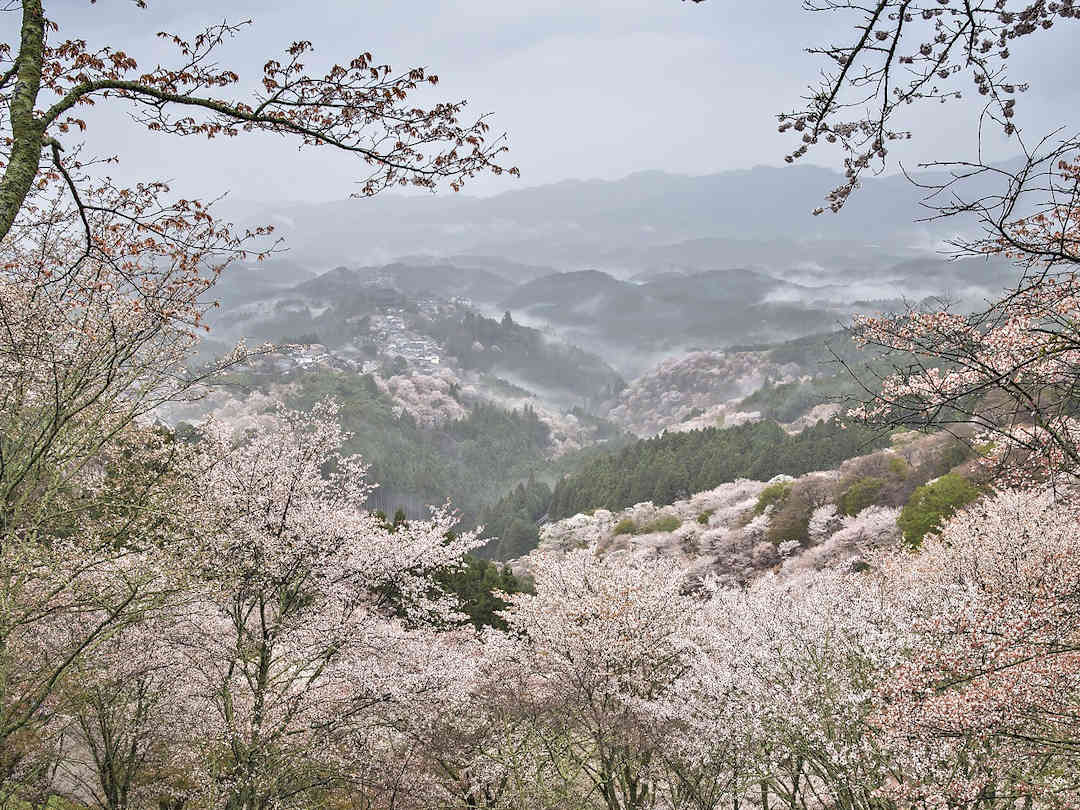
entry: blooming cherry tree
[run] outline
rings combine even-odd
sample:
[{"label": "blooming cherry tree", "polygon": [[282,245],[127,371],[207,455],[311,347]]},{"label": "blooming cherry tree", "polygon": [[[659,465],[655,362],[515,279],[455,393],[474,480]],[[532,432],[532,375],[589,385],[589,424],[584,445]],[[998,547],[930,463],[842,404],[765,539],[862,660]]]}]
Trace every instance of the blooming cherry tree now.
[{"label": "blooming cherry tree", "polygon": [[751,797],[766,807],[773,796],[789,807],[811,802],[846,808],[876,808],[877,792],[892,776],[890,757],[871,721],[875,708],[873,689],[900,657],[894,618],[876,582],[835,571],[823,571],[784,581],[768,576],[744,590],[717,590],[703,609],[692,665],[669,696],[670,711],[681,727],[678,748],[697,773],[711,775],[704,785],[736,802]]},{"label": "blooming cherry tree", "polygon": [[521,656],[532,675],[526,700],[535,706],[535,730],[581,772],[608,810],[655,807],[658,798],[657,781],[664,749],[665,723],[653,709],[684,670],[689,652],[689,634],[697,613],[697,601],[686,593],[685,575],[677,565],[663,559],[627,563],[598,557],[594,550],[581,549],[562,554],[547,554],[535,570],[536,595],[514,594],[505,615],[511,633],[520,637]]},{"label": "blooming cherry tree", "polygon": [[418,628],[432,621],[444,622],[454,616],[454,602],[439,592],[429,575],[459,562],[465,552],[479,544],[473,534],[453,535],[454,515],[447,509],[435,509],[431,521],[412,521],[394,528],[363,508],[370,489],[360,459],[340,454],[344,436],[337,426],[335,405],[321,402],[309,417],[282,410],[277,429],[257,433],[236,445],[227,429],[207,428],[208,438],[199,448],[199,508],[190,540],[178,548],[182,563],[202,582],[201,604],[189,621],[185,654],[194,689],[207,708],[190,720],[196,767],[192,776],[202,791],[224,806],[242,808],[306,806],[316,791],[353,787],[351,776],[365,759],[361,730],[372,708],[455,677]]},{"label": "blooming cherry tree", "polygon": [[1007,491],[970,507],[948,523],[938,537],[931,537],[920,554],[896,559],[887,570],[891,587],[914,621],[910,656],[900,663],[882,691],[886,699],[880,721],[894,739],[904,777],[893,794],[929,807],[948,807],[983,801],[1034,801],[1037,806],[1074,807],[1078,789],[1077,741],[1080,737],[1080,620],[1076,589],[1080,551],[1080,520],[1075,509],[1045,493]]}]

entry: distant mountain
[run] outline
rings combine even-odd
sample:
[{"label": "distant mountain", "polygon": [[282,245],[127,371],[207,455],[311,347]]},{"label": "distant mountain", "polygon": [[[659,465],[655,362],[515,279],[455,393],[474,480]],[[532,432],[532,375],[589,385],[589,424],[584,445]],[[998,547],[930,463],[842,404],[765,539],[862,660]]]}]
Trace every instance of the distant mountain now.
[{"label": "distant mountain", "polygon": [[260,262],[229,265],[208,293],[208,297],[219,302],[223,306],[233,306],[256,299],[295,285],[315,276],[315,273],[290,260],[281,258],[273,258]]},{"label": "distant mountain", "polygon": [[487,270],[506,280],[520,283],[557,272],[554,267],[521,263],[496,256],[488,256],[465,254],[455,254],[444,259],[436,257],[419,255],[401,257],[401,262],[413,265],[427,266],[449,264],[459,268]]},{"label": "distant mountain", "polygon": [[586,270],[548,275],[519,286],[501,304],[508,309],[522,311],[531,316],[563,324],[605,322],[615,318],[640,316],[649,299],[648,293],[636,285],[616,279],[606,273],[594,270]]},{"label": "distant mountain", "polygon": [[320,296],[333,296],[350,293],[362,286],[379,286],[411,296],[425,295],[443,298],[468,298],[484,302],[498,302],[516,288],[516,283],[498,274],[482,268],[457,266],[446,263],[417,265],[400,262],[383,266],[352,269],[341,267],[294,288],[298,293]]},{"label": "distant mountain", "polygon": [[682,307],[692,302],[704,306],[721,302],[735,301],[745,303],[759,300],[771,292],[784,288],[795,294],[809,291],[794,284],[782,281],[754,270],[738,268],[736,269],[712,270],[686,275],[657,278],[642,286],[646,293],[657,299],[678,302]]},{"label": "distant mountain", "polygon": [[799,268],[805,271],[820,267],[836,272],[852,271],[870,264],[875,267],[893,265],[911,258],[925,257],[931,244],[926,240],[904,244],[893,241],[876,242],[858,234],[845,239],[808,238],[797,239],[783,235],[770,238],[708,237],[657,245],[620,247],[598,258],[595,265],[614,273],[630,273],[640,276],[668,272],[684,273],[720,267],[744,267],[758,269],[780,269]]},{"label": "distant mountain", "polygon": [[563,324],[605,324],[625,322],[650,331],[654,321],[666,322],[677,319],[715,318],[715,306],[745,305],[758,303],[768,293],[785,287],[797,292],[797,287],[751,270],[732,269],[689,274],[663,274],[643,283],[621,281],[604,272],[592,270],[561,273],[543,277],[520,286],[502,302],[504,307]]},{"label": "distant mountain", "polygon": [[832,328],[843,313],[827,303],[814,303],[815,291],[751,270],[734,269],[684,274],[664,274],[645,283],[624,282],[598,270],[578,271],[548,276],[520,285],[501,305],[528,322],[545,324],[569,341],[593,348],[628,375],[640,372],[652,361],[651,353],[678,350],[691,345],[720,346],[741,342],[786,339]]},{"label": "distant mountain", "polygon": [[[573,180],[478,198],[461,195],[383,196],[376,199],[353,199],[317,204],[252,204],[236,214],[249,222],[274,221],[277,233],[286,237],[293,259],[310,267],[387,263],[405,256],[494,256],[526,266],[551,265],[567,269],[602,266],[619,256],[647,248],[705,239],[741,240],[750,244],[780,239],[787,243],[844,241],[876,245],[882,253],[932,244],[960,226],[956,223],[914,223],[927,212],[918,204],[923,193],[902,176],[867,178],[848,206],[839,215],[810,216],[828,190],[842,182],[840,173],[811,166],[759,167],[698,177],[652,172],[637,173],[617,181]],[[758,263],[750,252],[718,266]]]}]

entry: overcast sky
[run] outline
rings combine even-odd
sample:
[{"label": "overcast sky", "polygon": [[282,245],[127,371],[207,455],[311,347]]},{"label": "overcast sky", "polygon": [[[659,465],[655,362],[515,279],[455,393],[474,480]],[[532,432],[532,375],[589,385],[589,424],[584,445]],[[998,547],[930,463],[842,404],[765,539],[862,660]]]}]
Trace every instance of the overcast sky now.
[{"label": "overcast sky", "polygon": [[[311,0],[293,3],[246,0],[150,0],[150,8],[141,12],[124,0],[52,0],[46,11],[62,24],[62,34],[125,49],[148,68],[168,56],[152,35],[161,29],[191,34],[211,21],[253,19],[255,24],[222,53],[221,63],[236,67],[248,86],[259,77],[261,64],[297,38],[311,39],[318,50],[308,65],[317,69],[365,50],[398,69],[421,64],[440,75],[439,95],[469,100],[472,113],[491,112],[494,129],[508,132],[512,151],[506,162],[519,166],[522,179],[488,178],[467,188],[476,195],[571,178],[618,178],[636,171],[658,169],[694,175],[780,162],[791,144],[776,133],[775,112],[793,107],[821,65],[803,52],[808,45],[845,37],[836,17],[803,13],[799,0],[714,0],[698,5],[671,0]],[[347,157],[324,150],[299,153],[285,140],[260,136],[210,142],[149,135],[114,113],[95,112],[90,145],[96,153],[120,153],[124,164],[114,173],[124,180],[168,176],[183,193],[207,195],[225,192],[240,200],[328,200],[348,196],[364,167],[351,168]],[[1072,47],[1079,29],[1062,26],[1015,49],[1013,74],[1035,85],[1023,102],[1022,123],[1032,131],[1055,127],[1068,118],[1054,109],[1076,110],[1079,91],[1068,76],[1080,75],[1080,48]],[[973,147],[974,108],[964,103],[928,108],[919,135],[901,155],[908,163],[963,154]],[[824,152],[814,162],[828,164]]]}]

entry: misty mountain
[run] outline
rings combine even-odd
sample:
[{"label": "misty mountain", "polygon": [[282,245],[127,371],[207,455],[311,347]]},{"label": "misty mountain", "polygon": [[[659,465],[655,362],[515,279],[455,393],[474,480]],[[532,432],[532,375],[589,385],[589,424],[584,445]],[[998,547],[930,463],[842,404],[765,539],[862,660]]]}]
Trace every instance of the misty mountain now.
[{"label": "misty mountain", "polygon": [[505,308],[557,324],[592,327],[601,335],[621,339],[632,336],[635,331],[644,331],[648,337],[662,331],[674,338],[689,335],[728,334],[728,326],[713,323],[724,310],[732,306],[742,308],[762,302],[767,294],[785,288],[793,297],[800,292],[800,288],[751,270],[732,269],[690,274],[665,274],[645,283],[621,281],[604,272],[594,270],[563,273],[544,277],[520,286],[502,303]]},{"label": "misty mountain", "polygon": [[410,265],[424,267],[449,263],[458,268],[465,269],[487,270],[501,278],[518,284],[558,272],[554,267],[521,263],[500,257],[465,254],[455,254],[452,258],[446,259],[425,255],[414,255],[402,257],[401,262]]},{"label": "misty mountain", "polygon": [[542,322],[569,341],[595,349],[627,374],[641,371],[651,352],[679,349],[692,344],[713,346],[796,337],[834,327],[842,312],[831,306],[814,302],[814,291],[750,270],[735,269],[689,274],[664,274],[643,284],[623,281],[596,270],[555,274],[521,285],[503,302],[503,306],[528,322]]},{"label": "misty mountain", "polygon": [[398,263],[382,267],[354,269],[339,267],[290,287],[278,288],[213,312],[214,333],[221,339],[245,339],[251,342],[315,345],[330,351],[338,362],[355,370],[382,368],[388,378],[409,369],[427,372],[452,366],[462,371],[498,377],[500,385],[526,389],[521,393],[543,393],[548,400],[569,406],[608,398],[625,384],[617,371],[599,356],[508,318],[488,318],[473,307],[471,298],[491,303],[515,291],[516,284],[486,270],[442,264],[417,266]]},{"label": "misty mountain", "polygon": [[561,269],[604,268],[622,256],[644,249],[704,239],[736,240],[748,244],[732,262],[760,264],[763,259],[754,252],[753,242],[854,242],[890,253],[933,244],[959,227],[956,223],[914,223],[928,212],[918,204],[924,193],[902,176],[868,178],[840,215],[810,216],[828,190],[842,182],[840,173],[811,166],[761,167],[696,177],[651,171],[636,173],[617,181],[575,180],[507,192],[486,198],[451,195],[381,196],[378,205],[359,198],[317,204],[259,203],[232,206],[248,223],[272,222],[290,246],[292,260],[309,267],[376,265],[419,254],[448,257],[453,255],[496,256],[522,266],[553,265]]},{"label": "misty mountain", "polygon": [[[906,306],[945,298],[974,309],[1007,281],[1013,270],[1006,262],[975,260],[949,262],[941,257],[910,252],[859,255],[847,243],[832,242],[806,254],[818,259],[768,270],[725,265],[730,259],[716,239],[692,243],[701,263],[709,256],[714,269],[648,269],[626,279],[598,269],[542,273],[550,268],[488,258],[464,259],[473,266],[459,266],[456,260],[415,260],[361,268],[339,267],[313,277],[295,265],[270,264],[238,268],[215,319],[218,337],[291,342],[299,336],[315,336],[330,347],[374,352],[368,317],[390,309],[414,314],[426,308],[427,317],[414,318],[410,329],[432,338],[432,320],[462,322],[462,313],[495,314],[511,311],[517,323],[547,332],[547,338],[529,337],[530,345],[561,343],[582,347],[631,378],[664,357],[693,348],[721,348],[739,344],[777,342],[836,328],[857,312],[902,311]],[[515,375],[514,355],[496,356],[508,347],[486,339],[480,340],[492,357],[476,365]],[[794,251],[794,243],[779,242],[769,256],[778,260]],[[517,358],[528,365],[549,350],[531,349]],[[436,315],[440,302],[462,308],[453,316]],[[282,286],[291,273],[304,277],[300,284]],[[691,256],[681,245],[667,246],[673,255]],[[593,364],[578,358],[570,364],[577,370]],[[455,331],[441,325],[439,343]],[[662,247],[651,250],[652,259],[665,255]]]},{"label": "misty mountain", "polygon": [[382,196],[377,206],[357,199],[314,205],[269,204],[248,206],[251,221],[273,221],[290,246],[286,264],[229,271],[225,290],[230,317],[217,319],[236,336],[254,324],[272,340],[314,334],[334,345],[350,344],[356,336],[355,321],[388,306],[404,309],[412,299],[458,300],[478,313],[498,316],[508,309],[518,322],[599,355],[628,378],[671,354],[691,349],[780,341],[835,328],[858,312],[892,311],[941,296],[972,310],[1000,291],[1016,272],[1006,261],[950,261],[937,251],[958,223],[913,223],[928,212],[917,204],[923,192],[903,177],[870,177],[840,215],[810,216],[825,191],[840,182],[840,174],[810,166],[761,167],[698,177],[644,171],[616,181],[567,181],[479,199],[462,195]]},{"label": "misty mountain", "polygon": [[522,312],[530,316],[565,324],[587,324],[601,320],[608,321],[614,318],[641,316],[649,297],[641,287],[615,279],[609,274],[596,270],[585,270],[548,275],[522,285],[501,302],[505,308]]},{"label": "misty mountain", "polygon": [[376,286],[395,290],[407,296],[428,296],[444,298],[468,298],[484,302],[497,302],[509,294],[517,285],[503,276],[482,268],[453,265],[444,262],[418,265],[410,263],[398,262],[383,266],[354,269],[342,267],[336,268],[294,288],[297,294],[329,298],[351,294],[361,287]]},{"label": "misty mountain", "polygon": [[209,292],[208,297],[219,302],[222,306],[231,307],[262,298],[289,288],[318,274],[289,259],[275,257],[261,262],[231,264],[221,274]]}]

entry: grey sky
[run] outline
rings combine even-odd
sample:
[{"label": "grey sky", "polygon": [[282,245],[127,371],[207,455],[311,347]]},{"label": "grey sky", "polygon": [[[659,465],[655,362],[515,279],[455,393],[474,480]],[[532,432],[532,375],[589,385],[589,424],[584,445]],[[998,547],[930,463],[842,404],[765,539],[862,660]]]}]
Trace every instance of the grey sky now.
[{"label": "grey sky", "polygon": [[[798,0],[712,0],[699,6],[672,0],[391,0],[320,0],[274,4],[244,0],[151,1],[150,9],[140,12],[124,1],[55,0],[46,6],[62,25],[62,34],[120,47],[150,66],[167,55],[151,35],[160,29],[189,33],[212,21],[252,18],[256,23],[224,52],[221,62],[237,67],[243,79],[256,80],[262,63],[296,38],[312,39],[318,51],[308,65],[315,69],[365,50],[400,69],[420,63],[440,74],[439,96],[469,99],[472,112],[493,112],[493,128],[509,133],[512,151],[507,161],[521,168],[522,179],[492,178],[474,183],[468,191],[481,194],[572,178],[616,178],[646,168],[696,175],[780,161],[791,144],[776,133],[775,112],[793,106],[820,65],[802,51],[808,45],[845,36],[836,17],[803,13]],[[115,113],[95,112],[90,147],[97,153],[122,153],[123,163],[114,173],[125,180],[168,175],[181,192],[206,195],[228,191],[237,199],[326,200],[347,196],[364,167],[351,167],[347,157],[325,150],[300,153],[283,140],[256,136],[214,143],[144,134]],[[1058,126],[1069,117],[1054,110],[1075,111],[1078,91],[1065,77],[1080,74],[1080,50],[1072,46],[1078,29],[1062,26],[1047,34],[1030,38],[1015,50],[1013,74],[1033,81],[1033,91],[1023,100],[1022,121],[1031,132]],[[900,155],[906,162],[955,156],[972,148],[973,107],[964,103],[925,110],[928,123]]]}]

